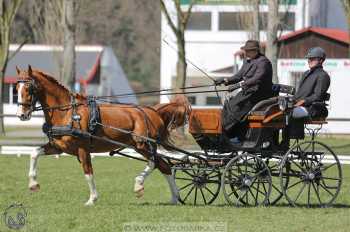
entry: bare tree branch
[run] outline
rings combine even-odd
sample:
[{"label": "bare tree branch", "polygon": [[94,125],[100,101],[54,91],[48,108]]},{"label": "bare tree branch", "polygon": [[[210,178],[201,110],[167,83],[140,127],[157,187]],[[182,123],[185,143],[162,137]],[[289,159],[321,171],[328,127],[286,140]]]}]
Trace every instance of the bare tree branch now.
[{"label": "bare tree branch", "polygon": [[10,54],[8,58],[8,63],[11,59],[12,61],[12,59],[21,49],[28,41],[28,36],[17,48],[14,52]]},{"label": "bare tree branch", "polygon": [[191,2],[187,11],[187,14],[185,14],[183,22],[185,26],[186,29],[191,13],[192,13],[192,9],[194,5],[194,1],[191,1]]},{"label": "bare tree branch", "polygon": [[[3,110],[4,82],[5,72],[8,64],[11,29],[13,21],[18,9],[22,2],[22,0],[1,0],[0,5],[1,5],[0,26],[0,115],[3,115]],[[0,117],[0,134],[5,134],[4,128],[3,117]]]},{"label": "bare tree branch", "polygon": [[175,32],[177,31],[177,28],[171,18],[167,9],[165,5],[164,0],[160,0],[160,4],[162,12],[164,13],[167,19],[167,21],[172,30]]}]

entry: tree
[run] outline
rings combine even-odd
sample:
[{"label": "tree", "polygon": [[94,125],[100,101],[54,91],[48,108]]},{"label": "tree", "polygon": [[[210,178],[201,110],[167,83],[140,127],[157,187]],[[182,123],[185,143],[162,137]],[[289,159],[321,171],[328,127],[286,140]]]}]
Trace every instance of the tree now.
[{"label": "tree", "polygon": [[76,0],[63,0],[62,17],[62,24],[64,29],[63,52],[63,63],[62,78],[63,82],[73,90],[75,82],[75,68],[76,64],[75,59],[76,61],[75,46],[75,18]]},{"label": "tree", "polygon": [[278,47],[278,37],[277,35],[280,23],[280,19],[278,14],[279,4],[279,0],[268,0],[268,12],[267,33],[266,54],[266,55],[270,60],[272,64],[273,72],[273,82],[278,84],[277,69]]},{"label": "tree", "polygon": [[[342,0],[342,3],[346,14],[348,26],[348,31],[350,35],[350,0]],[[350,59],[350,47],[349,45],[348,56]]]},{"label": "tree", "polygon": [[60,81],[66,86],[72,89],[74,88],[75,76],[75,34],[76,24],[75,19],[80,0],[54,0],[50,1],[38,0],[25,3],[26,10],[28,9],[29,17],[27,16],[31,28],[31,32],[37,41],[34,42],[39,42],[47,44],[58,45],[63,45],[63,56],[59,53],[54,54],[57,67],[60,67],[59,72]]},{"label": "tree", "polygon": [[250,0],[249,3],[251,5],[252,11],[252,22],[251,33],[250,38],[256,40],[260,41],[260,18],[259,14],[260,12],[259,8],[260,0]]},{"label": "tree", "polygon": [[1,32],[0,41],[0,91],[1,89],[0,98],[0,134],[4,134],[4,129],[3,116],[2,118],[3,112],[3,107],[4,85],[4,78],[7,65],[9,56],[9,48],[11,37],[10,39],[11,31],[11,27],[16,14],[18,9],[21,4],[22,0],[1,0],[0,5],[1,9],[0,10],[0,34]]},{"label": "tree", "polygon": [[191,0],[186,11],[181,10],[181,0],[169,0],[174,4],[176,11],[176,22],[174,22],[170,15],[170,12],[165,3],[165,0],[160,0],[161,9],[165,16],[169,25],[176,37],[177,43],[178,60],[177,63],[177,78],[175,84],[175,88],[181,88],[185,87],[186,82],[187,70],[186,54],[185,45],[185,32],[192,10],[195,0]]}]

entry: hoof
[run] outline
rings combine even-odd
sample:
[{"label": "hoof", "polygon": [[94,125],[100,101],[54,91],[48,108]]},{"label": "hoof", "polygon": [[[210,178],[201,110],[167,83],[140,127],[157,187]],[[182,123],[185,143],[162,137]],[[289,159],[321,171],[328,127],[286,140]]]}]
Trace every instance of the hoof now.
[{"label": "hoof", "polygon": [[29,187],[30,191],[33,192],[38,192],[40,189],[40,185],[39,184],[35,184],[35,185]]},{"label": "hoof", "polygon": [[94,206],[94,201],[89,201],[91,200],[88,201],[83,205],[88,206]]},{"label": "hoof", "polygon": [[97,201],[97,198],[93,199],[89,199],[84,205],[87,206],[94,206],[96,201]]},{"label": "hoof", "polygon": [[137,198],[142,198],[144,194],[144,188],[142,187],[143,188],[134,191]]},{"label": "hoof", "polygon": [[174,200],[173,198],[170,202],[171,205],[176,205],[180,202],[176,199]]},{"label": "hoof", "polygon": [[134,193],[135,193],[137,198],[139,198],[143,197],[144,193],[144,188],[143,184],[139,183],[136,181],[134,187]]}]

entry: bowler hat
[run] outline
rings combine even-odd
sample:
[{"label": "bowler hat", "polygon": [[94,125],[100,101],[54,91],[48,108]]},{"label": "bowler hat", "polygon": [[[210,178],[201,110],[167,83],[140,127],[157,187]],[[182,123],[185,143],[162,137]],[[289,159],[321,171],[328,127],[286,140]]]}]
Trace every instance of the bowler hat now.
[{"label": "bowler hat", "polygon": [[243,47],[240,48],[243,50],[260,50],[259,42],[255,40],[248,40]]}]

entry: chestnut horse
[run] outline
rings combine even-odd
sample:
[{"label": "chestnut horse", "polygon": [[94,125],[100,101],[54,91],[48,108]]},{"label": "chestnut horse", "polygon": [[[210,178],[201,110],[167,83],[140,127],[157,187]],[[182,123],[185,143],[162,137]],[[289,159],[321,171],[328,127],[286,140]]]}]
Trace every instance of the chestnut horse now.
[{"label": "chestnut horse", "polygon": [[[37,181],[37,163],[39,156],[65,153],[77,156],[82,166],[90,191],[90,196],[85,205],[93,205],[98,197],[94,179],[90,153],[108,152],[124,147],[97,138],[102,138],[131,146],[139,153],[145,157],[148,163],[144,171],[135,178],[134,190],[138,198],[144,195],[144,181],[154,168],[158,168],[163,173],[167,180],[172,194],[171,203],[178,203],[178,191],[168,163],[156,154],[157,145],[154,141],[158,141],[167,147],[169,135],[169,128],[180,126],[184,123],[189,107],[183,100],[178,103],[174,102],[154,108],[123,104],[99,104],[100,120],[93,137],[67,134],[51,136],[49,142],[39,148],[31,155],[29,173],[29,189],[36,192],[40,187]],[[17,85],[18,97],[18,103],[17,116],[22,120],[29,120],[33,111],[38,110],[35,106],[37,100],[41,105],[40,109],[44,111],[45,123],[51,127],[64,126],[68,125],[83,132],[88,132],[89,111],[87,97],[72,93],[55,79],[47,74],[38,70],[32,70],[30,65],[27,71],[17,69],[18,79]],[[176,119],[168,120],[168,114],[176,115]]]}]

